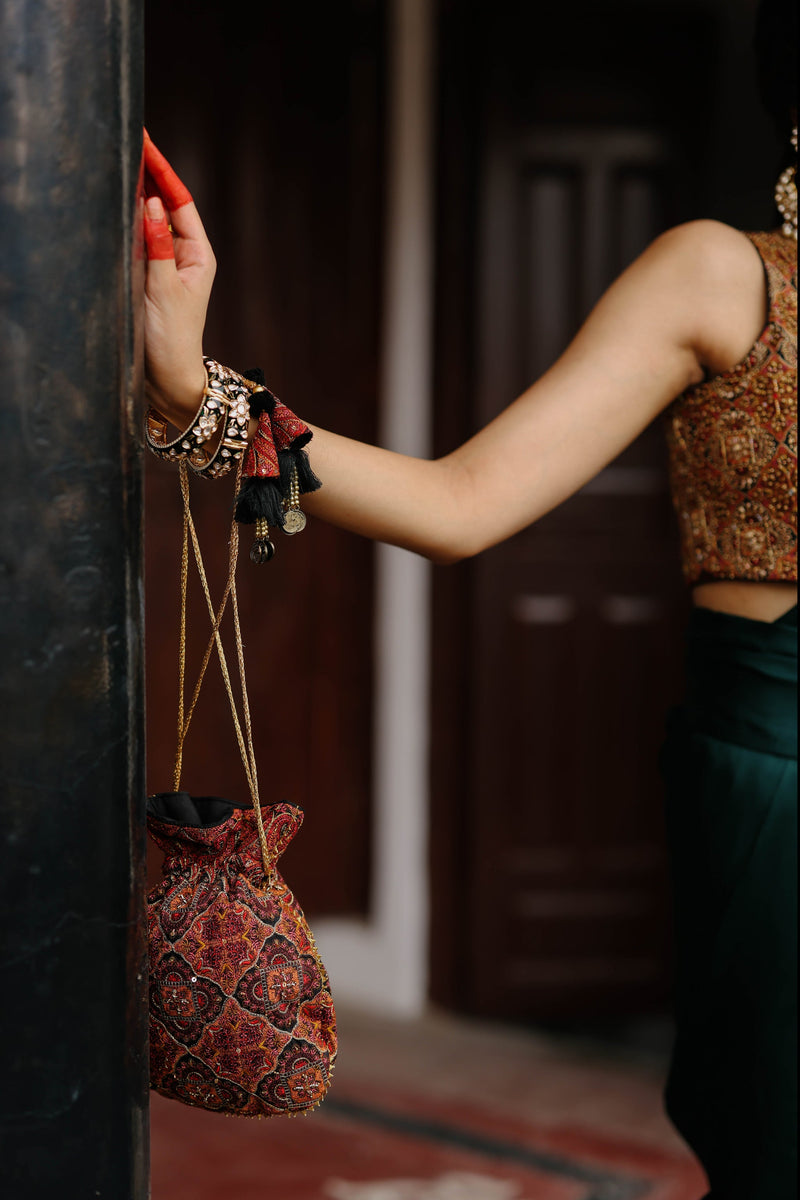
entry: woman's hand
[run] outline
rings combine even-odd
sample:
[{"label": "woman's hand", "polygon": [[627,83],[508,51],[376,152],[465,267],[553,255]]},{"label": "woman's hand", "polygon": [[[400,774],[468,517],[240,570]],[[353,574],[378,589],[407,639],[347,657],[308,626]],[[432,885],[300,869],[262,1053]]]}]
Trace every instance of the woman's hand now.
[{"label": "woman's hand", "polygon": [[181,430],[189,424],[200,403],[206,380],[202,356],[202,340],[207,308],[216,267],[214,255],[191,195],[145,131],[144,140],[146,202],[144,218],[144,234],[147,256],[145,304],[146,387],[148,402]]}]

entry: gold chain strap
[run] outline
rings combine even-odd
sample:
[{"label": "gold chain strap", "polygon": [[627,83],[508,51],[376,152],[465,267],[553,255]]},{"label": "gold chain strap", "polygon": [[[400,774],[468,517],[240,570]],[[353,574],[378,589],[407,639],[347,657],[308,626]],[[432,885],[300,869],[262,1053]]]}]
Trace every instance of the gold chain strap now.
[{"label": "gold chain strap", "polygon": [[[180,584],[179,688],[178,709],[178,735],[174,774],[174,790],[179,792],[185,741],[211,655],[216,645],[237,739],[253,805],[267,883],[271,880],[273,869],[261,812],[249,701],[246,684],[243,641],[241,631],[235,575],[238,560],[239,530],[236,521],[232,521],[227,581],[220,605],[215,613],[196,530],[191,512],[188,469],[185,460],[180,463],[180,483],[184,513]],[[203,657],[199,674],[187,713],[185,708],[186,640],[186,621],[190,541],[212,625],[212,632]],[[220,627],[229,598],[231,602],[239,673],[245,734],[241,726],[220,631]],[[240,484],[241,462],[236,477],[237,493]]]},{"label": "gold chain strap", "polygon": [[186,660],[186,603],[188,579],[189,551],[189,525],[187,516],[184,509],[182,540],[180,586],[179,670],[177,745],[173,781],[173,791],[179,791],[182,767],[182,753],[185,736],[185,705],[184,701]]}]

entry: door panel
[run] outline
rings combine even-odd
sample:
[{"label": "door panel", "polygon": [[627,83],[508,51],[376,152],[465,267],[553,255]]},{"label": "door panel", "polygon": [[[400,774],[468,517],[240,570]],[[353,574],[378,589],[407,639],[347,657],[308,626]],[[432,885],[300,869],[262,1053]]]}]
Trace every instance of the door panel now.
[{"label": "door panel", "polygon": [[[579,493],[535,525],[437,583],[435,627],[447,645],[437,647],[435,689],[436,745],[450,748],[450,765],[434,761],[434,994],[441,1002],[495,1017],[542,1019],[640,1011],[663,1000],[669,985],[669,902],[658,756],[666,711],[681,693],[681,635],[688,602],[681,578],[660,425],[658,421]],[[634,46],[613,47],[613,21],[634,16],[628,5],[571,6],[569,16],[551,11],[535,25],[525,5],[477,6],[475,38],[455,27],[457,6],[443,3],[441,217],[448,241],[472,259],[472,267],[442,258],[439,285],[438,434],[441,451],[496,415],[555,360],[606,287],[661,229],[691,213],[684,167],[707,113],[703,82],[670,109],[666,60],[653,59],[651,81],[642,77]],[[664,38],[701,56],[709,31],[705,16],[663,3]],[[448,141],[449,124],[467,85],[469,55],[481,64],[483,87],[470,97],[479,151]],[[441,961],[449,914],[454,945]],[[461,399],[449,379],[454,368],[462,384]],[[525,55],[534,40],[548,55]],[[448,724],[447,705],[463,705]],[[464,395],[472,397],[465,429]],[[453,202],[460,179],[462,204]]]},{"label": "door panel", "polygon": [[[667,924],[664,850],[655,762],[666,703],[676,689],[680,617],[678,571],[672,545],[662,448],[657,429],[649,431],[557,513],[481,557],[473,569],[476,604],[472,639],[475,667],[473,768],[476,788],[475,939],[472,949],[473,1005],[482,1012],[564,1014],[591,1003],[593,1010],[649,1001],[664,987]],[[662,226],[662,180],[669,170],[668,144],[655,133],[641,129],[571,127],[506,137],[493,149],[484,202],[478,408],[482,422],[490,419],[560,354],[579,323],[612,280]],[[495,947],[491,972],[485,970],[485,944]]]}]

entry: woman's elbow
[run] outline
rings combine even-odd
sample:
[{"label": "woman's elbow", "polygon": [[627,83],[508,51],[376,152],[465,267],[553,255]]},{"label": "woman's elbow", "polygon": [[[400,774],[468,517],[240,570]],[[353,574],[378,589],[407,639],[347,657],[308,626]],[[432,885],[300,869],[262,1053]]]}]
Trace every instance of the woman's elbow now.
[{"label": "woman's elbow", "polygon": [[458,530],[451,535],[447,540],[433,546],[426,547],[424,554],[436,565],[449,566],[458,564],[481,553],[487,547],[479,542],[470,532]]},{"label": "woman's elbow", "polygon": [[463,561],[471,555],[457,551],[449,547],[445,549],[432,550],[427,556],[434,565],[441,566],[448,566],[455,565]]},{"label": "woman's elbow", "polygon": [[455,457],[450,455],[436,461],[435,465],[440,475],[438,517],[429,530],[426,543],[420,550],[435,565],[447,566],[457,564],[480,553],[486,546],[479,543],[474,516],[471,510],[472,491],[468,475]]}]

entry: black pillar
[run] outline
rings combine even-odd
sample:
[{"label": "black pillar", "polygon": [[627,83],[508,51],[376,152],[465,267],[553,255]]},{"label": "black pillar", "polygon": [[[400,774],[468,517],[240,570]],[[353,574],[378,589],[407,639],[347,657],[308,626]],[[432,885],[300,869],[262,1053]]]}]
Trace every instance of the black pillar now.
[{"label": "black pillar", "polygon": [[0,542],[0,716],[2,805],[0,812],[0,1191],[11,1200],[144,1200],[147,1194],[146,949],[142,919],[144,878],[141,550],[141,494],[139,438],[141,264],[134,241],[142,110],[141,0],[4,0],[0,15]]}]

